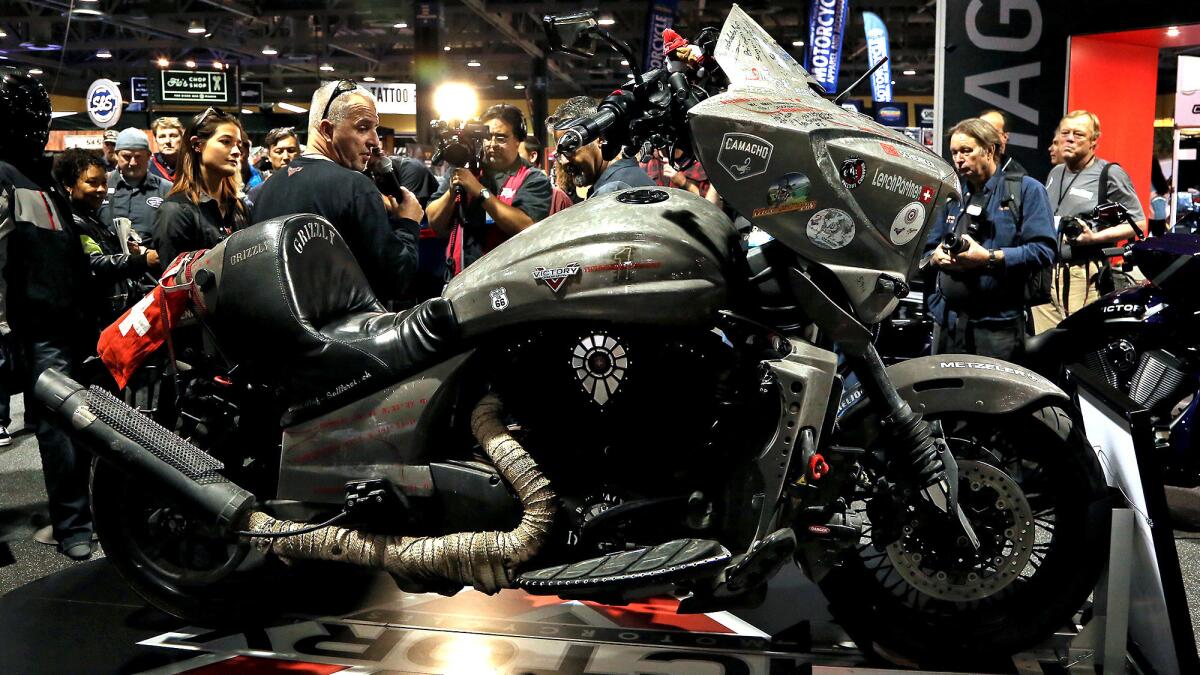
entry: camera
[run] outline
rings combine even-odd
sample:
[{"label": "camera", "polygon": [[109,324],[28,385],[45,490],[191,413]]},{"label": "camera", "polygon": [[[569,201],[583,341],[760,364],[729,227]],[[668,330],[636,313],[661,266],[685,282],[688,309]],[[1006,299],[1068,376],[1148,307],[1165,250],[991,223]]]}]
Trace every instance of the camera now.
[{"label": "camera", "polygon": [[483,143],[490,133],[487,125],[476,120],[461,121],[457,125],[445,120],[435,120],[430,124],[438,140],[438,147],[431,161],[436,164],[444,160],[454,167],[463,167],[477,169],[481,163]]},{"label": "camera", "polygon": [[1060,228],[1063,236],[1069,241],[1073,241],[1079,237],[1086,227],[1090,227],[1089,223],[1081,217],[1077,217],[1068,218],[1063,220]]},{"label": "camera", "polygon": [[956,232],[950,232],[943,238],[942,245],[948,254],[953,255],[958,255],[968,250],[970,245],[964,235],[968,235],[974,240],[979,241],[982,229],[981,224],[977,221],[973,220],[968,224],[962,236]]}]

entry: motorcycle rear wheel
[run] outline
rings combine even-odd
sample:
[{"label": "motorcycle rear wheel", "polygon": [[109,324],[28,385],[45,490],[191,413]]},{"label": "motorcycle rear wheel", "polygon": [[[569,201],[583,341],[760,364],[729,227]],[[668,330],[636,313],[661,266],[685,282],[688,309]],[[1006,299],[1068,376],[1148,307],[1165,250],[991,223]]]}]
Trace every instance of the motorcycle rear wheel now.
[{"label": "motorcycle rear wheel", "polygon": [[[1105,562],[1111,516],[1103,475],[1095,453],[1064,411],[1055,406],[1004,415],[944,414],[940,416],[949,446],[960,463],[960,500],[982,543],[976,558],[953,522],[942,515],[910,510],[900,539],[881,552],[874,547],[868,524],[857,547],[846,555],[843,566],[832,571],[818,584],[830,602],[830,611],[861,648],[928,667],[969,670],[1008,663],[1011,655],[1035,645],[1069,622],[1093,589]],[[866,520],[865,504],[858,501],[857,506]]]}]

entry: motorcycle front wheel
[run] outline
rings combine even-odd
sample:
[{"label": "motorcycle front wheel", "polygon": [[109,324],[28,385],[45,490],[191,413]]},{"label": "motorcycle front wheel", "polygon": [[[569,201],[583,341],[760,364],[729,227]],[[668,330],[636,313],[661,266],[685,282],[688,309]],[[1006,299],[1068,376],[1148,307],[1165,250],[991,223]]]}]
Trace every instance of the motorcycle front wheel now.
[{"label": "motorcycle front wheel", "polygon": [[926,418],[940,421],[947,441],[959,464],[959,500],[980,541],[976,550],[956,523],[921,499],[913,499],[900,518],[899,539],[876,548],[864,500],[853,504],[867,523],[857,547],[818,584],[830,602],[830,611],[862,649],[929,667],[968,670],[1007,663],[1013,654],[1038,644],[1070,621],[1093,589],[1106,559],[1111,512],[1099,459],[1065,412],[1054,406],[1004,415],[946,414]]}]

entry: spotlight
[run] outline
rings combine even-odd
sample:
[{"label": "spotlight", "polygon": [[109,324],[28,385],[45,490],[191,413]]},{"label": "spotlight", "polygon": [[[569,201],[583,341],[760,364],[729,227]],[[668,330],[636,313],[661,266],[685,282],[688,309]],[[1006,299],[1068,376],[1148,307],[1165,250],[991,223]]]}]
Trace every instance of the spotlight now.
[{"label": "spotlight", "polygon": [[105,48],[100,48],[96,53],[96,58],[103,59],[112,59],[112,54],[109,50]]},{"label": "spotlight", "polygon": [[514,85],[514,89],[518,90],[522,90],[526,88],[524,84],[519,83]]},{"label": "spotlight", "polygon": [[28,70],[29,75],[41,75],[45,72],[39,68],[35,67]]},{"label": "spotlight", "polygon": [[156,61],[156,65],[161,68],[165,68],[169,67],[170,63],[165,57],[159,57]]},{"label": "spotlight", "polygon": [[214,61],[212,65],[214,69],[220,70],[224,68],[224,64],[222,62],[218,61]]},{"label": "spotlight", "polygon": [[448,45],[447,45],[443,47],[443,50],[447,52],[450,51],[451,51],[451,47]]},{"label": "spotlight", "polygon": [[470,85],[450,82],[439,86],[434,93],[434,107],[439,119],[470,119],[475,115],[478,105],[478,100],[476,92]]},{"label": "spotlight", "polygon": [[916,70],[910,69],[902,71],[904,72],[902,73],[907,76],[912,76],[917,74]]},{"label": "spotlight", "polygon": [[193,60],[189,59],[189,60],[185,61],[185,65],[189,68],[195,68],[197,63]]},{"label": "spotlight", "polygon": [[327,63],[322,63],[319,68],[322,71],[331,72],[335,70],[335,69],[331,64]]},{"label": "spotlight", "polygon": [[393,25],[394,28],[399,29],[404,29],[408,28],[408,24],[404,22],[400,22]]},{"label": "spotlight", "polygon": [[498,75],[496,76],[496,80],[501,81],[506,81],[509,79],[509,75],[505,75],[501,74],[503,75]]},{"label": "spotlight", "polygon": [[615,19],[609,17],[602,17],[597,22],[598,25],[606,26],[610,26],[616,24]]},{"label": "spotlight", "polygon": [[293,93],[293,88],[288,87],[285,91],[290,94]]},{"label": "spotlight", "polygon": [[262,48],[261,53],[264,55],[273,56],[278,54],[278,51],[274,48],[268,45]]},{"label": "spotlight", "polygon": [[1166,33],[1168,37],[1178,37],[1180,34],[1180,29],[1176,26],[1172,26],[1167,29]]},{"label": "spotlight", "polygon": [[188,33],[197,35],[206,33],[207,30],[203,22],[199,20],[192,20],[187,30]]},{"label": "spotlight", "polygon": [[792,42],[792,46],[797,47],[803,47],[806,43],[802,40],[795,40]]},{"label": "spotlight", "polygon": [[468,61],[466,65],[469,67],[481,67],[481,63],[476,60],[472,59],[472,60]]}]

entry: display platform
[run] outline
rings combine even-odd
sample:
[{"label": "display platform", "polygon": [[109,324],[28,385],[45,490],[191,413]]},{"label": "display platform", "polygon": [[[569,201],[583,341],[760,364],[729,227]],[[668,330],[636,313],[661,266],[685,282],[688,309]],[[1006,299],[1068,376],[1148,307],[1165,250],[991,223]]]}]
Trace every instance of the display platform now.
[{"label": "display platform", "polygon": [[[453,597],[405,594],[383,574],[355,598],[344,594],[334,579],[317,594],[298,588],[294,600],[308,611],[289,609],[281,617],[253,630],[226,631],[195,627],[149,607],[122,581],[106,559],[81,564],[22,587],[0,599],[0,659],[8,672],[39,673],[251,673],[364,674],[433,673],[705,673],[738,675],[788,673],[858,673],[889,672],[868,661],[829,619],[821,593],[793,569],[779,575],[765,604],[752,610],[694,615],[674,614],[674,600],[662,599],[620,607],[534,596],[513,589],[490,597],[467,589]],[[1066,673],[1068,635],[1060,635],[1043,649],[1018,656],[1010,673]]]}]

